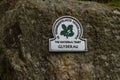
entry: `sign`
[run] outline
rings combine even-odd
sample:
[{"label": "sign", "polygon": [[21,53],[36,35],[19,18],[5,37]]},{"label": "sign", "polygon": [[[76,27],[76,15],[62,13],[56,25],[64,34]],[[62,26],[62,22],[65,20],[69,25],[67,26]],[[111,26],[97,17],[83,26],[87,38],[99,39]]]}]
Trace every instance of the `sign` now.
[{"label": "sign", "polygon": [[58,18],[53,25],[52,30],[54,38],[49,39],[49,51],[52,52],[76,52],[83,51],[87,51],[87,40],[82,38],[83,30],[83,29],[80,22],[75,18],[70,16],[63,16],[59,18]]}]

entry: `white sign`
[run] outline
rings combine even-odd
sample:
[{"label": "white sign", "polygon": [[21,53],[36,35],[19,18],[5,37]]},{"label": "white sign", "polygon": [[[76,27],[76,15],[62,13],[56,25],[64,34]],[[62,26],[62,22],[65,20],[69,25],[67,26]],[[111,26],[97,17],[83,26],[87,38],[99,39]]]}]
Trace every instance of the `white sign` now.
[{"label": "white sign", "polygon": [[83,51],[87,51],[87,40],[82,38],[83,30],[83,29],[80,22],[75,18],[70,16],[65,16],[61,17],[55,21],[55,23],[53,25],[52,30],[54,38],[49,39],[49,51],[52,52],[76,52]]}]

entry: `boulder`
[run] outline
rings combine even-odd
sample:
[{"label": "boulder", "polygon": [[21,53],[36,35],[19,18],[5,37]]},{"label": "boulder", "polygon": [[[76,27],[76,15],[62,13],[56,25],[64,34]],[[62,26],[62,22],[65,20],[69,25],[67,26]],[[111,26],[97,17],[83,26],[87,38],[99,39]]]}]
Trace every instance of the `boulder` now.
[{"label": "boulder", "polygon": [[[2,0],[0,3],[0,59],[0,80],[119,80],[120,78],[120,22],[120,15],[119,8],[114,8],[101,4],[94,2],[89,2],[73,0],[64,0],[66,1],[58,0]],[[72,16],[78,19],[81,23],[83,27],[83,38],[87,39],[88,52],[73,52],[69,53],[61,52],[58,53],[54,52],[49,52],[49,38],[53,38],[52,30],[52,26],[55,20],[60,17],[68,15],[66,16]]]}]

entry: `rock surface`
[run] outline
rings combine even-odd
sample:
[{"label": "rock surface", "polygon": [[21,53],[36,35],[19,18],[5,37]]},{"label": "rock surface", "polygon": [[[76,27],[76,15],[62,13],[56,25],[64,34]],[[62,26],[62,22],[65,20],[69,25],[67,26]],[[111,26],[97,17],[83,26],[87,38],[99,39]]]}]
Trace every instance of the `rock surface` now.
[{"label": "rock surface", "polygon": [[[102,4],[100,4],[93,2],[84,2],[73,0],[64,0],[66,1],[58,0],[2,0],[0,3],[0,59],[0,80],[120,80],[120,24],[120,14],[115,13],[116,9],[111,8]],[[84,31],[82,36],[88,40],[88,51],[86,52],[70,53],[50,53],[48,50],[48,44],[49,38],[53,38],[52,31],[52,26],[55,20],[60,17],[66,15],[73,16],[77,18],[82,24]],[[117,13],[119,13],[119,9],[117,9]]]}]

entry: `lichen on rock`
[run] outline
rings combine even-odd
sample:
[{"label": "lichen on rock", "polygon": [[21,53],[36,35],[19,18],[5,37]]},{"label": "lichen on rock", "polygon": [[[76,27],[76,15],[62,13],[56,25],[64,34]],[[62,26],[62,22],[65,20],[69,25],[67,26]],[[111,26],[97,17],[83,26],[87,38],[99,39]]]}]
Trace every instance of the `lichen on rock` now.
[{"label": "lichen on rock", "polygon": [[[0,80],[99,80],[119,80],[120,78],[120,58],[119,60],[120,54],[120,44],[119,46],[120,40],[120,15],[115,13],[114,10],[116,9],[94,2],[89,2],[73,0],[68,0],[64,1],[58,0],[2,0],[0,3],[0,59]],[[52,26],[55,20],[60,17],[66,15],[73,16],[77,18],[81,23],[83,27],[84,31],[83,33],[83,37],[87,39],[88,43],[88,50],[87,52],[67,53],[54,53],[56,52],[50,53],[48,49],[49,42],[48,44],[49,38],[53,38],[52,31]]]}]

